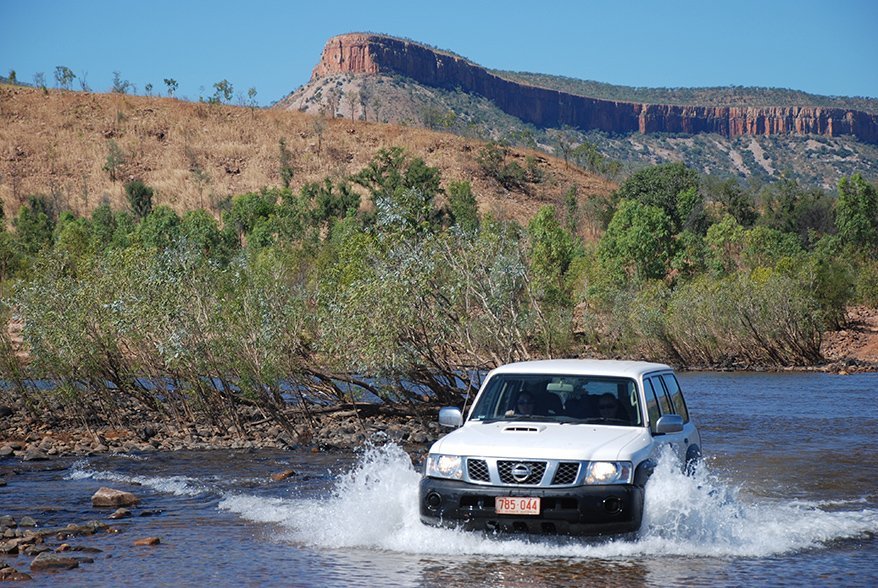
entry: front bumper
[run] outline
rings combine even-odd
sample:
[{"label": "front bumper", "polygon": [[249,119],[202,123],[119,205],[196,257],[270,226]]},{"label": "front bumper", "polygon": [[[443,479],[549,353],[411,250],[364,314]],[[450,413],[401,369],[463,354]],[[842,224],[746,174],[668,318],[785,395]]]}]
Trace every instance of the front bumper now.
[{"label": "front bumper", "polygon": [[[424,477],[420,483],[419,501],[421,522],[429,525],[461,528],[469,530],[575,535],[608,535],[635,532],[640,528],[642,520],[644,491],[641,486],[631,485],[582,486],[559,488],[529,487],[525,488],[477,485],[459,481]],[[496,496],[525,497],[541,497],[541,511],[539,515],[497,515],[494,508]]]}]

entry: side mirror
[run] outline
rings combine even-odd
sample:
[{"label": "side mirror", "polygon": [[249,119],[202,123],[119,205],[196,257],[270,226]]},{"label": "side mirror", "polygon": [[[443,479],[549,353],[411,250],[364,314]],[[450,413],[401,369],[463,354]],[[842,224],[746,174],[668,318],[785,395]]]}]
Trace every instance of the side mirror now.
[{"label": "side mirror", "polygon": [[463,417],[460,409],[453,407],[442,407],[439,412],[439,424],[444,427],[453,428],[460,427],[463,423]]},{"label": "side mirror", "polygon": [[656,434],[676,433],[682,431],[684,423],[682,416],[674,414],[667,414],[658,419],[655,429]]}]

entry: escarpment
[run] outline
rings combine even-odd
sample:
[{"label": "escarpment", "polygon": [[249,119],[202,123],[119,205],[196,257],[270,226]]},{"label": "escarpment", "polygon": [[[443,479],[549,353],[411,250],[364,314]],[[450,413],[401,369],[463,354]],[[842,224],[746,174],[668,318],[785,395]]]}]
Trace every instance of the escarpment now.
[{"label": "escarpment", "polygon": [[461,57],[412,42],[375,34],[346,34],[330,38],[312,75],[312,79],[338,74],[399,74],[427,86],[461,90],[486,97],[508,114],[540,127],[555,128],[567,125],[585,130],[595,129],[612,133],[715,133],[728,137],[748,135],[819,135],[828,136],[851,135],[864,142],[878,144],[878,115],[850,109],[803,106],[753,107],[648,104],[597,99],[515,82],[502,78]]}]

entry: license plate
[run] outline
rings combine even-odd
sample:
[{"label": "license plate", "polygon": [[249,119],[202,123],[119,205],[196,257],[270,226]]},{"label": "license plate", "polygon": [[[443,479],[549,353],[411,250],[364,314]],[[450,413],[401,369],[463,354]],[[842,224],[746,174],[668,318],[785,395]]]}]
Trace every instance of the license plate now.
[{"label": "license plate", "polygon": [[536,497],[495,497],[495,512],[499,514],[524,515],[540,515],[540,498]]}]

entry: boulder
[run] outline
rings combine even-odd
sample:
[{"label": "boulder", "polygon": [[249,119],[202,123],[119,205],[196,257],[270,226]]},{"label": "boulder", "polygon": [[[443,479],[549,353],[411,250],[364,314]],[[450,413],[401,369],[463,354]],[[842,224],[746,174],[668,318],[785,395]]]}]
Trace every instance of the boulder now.
[{"label": "boulder", "polygon": [[135,540],[134,543],[135,546],[154,546],[160,544],[160,537],[147,537]]},{"label": "boulder", "polygon": [[18,523],[18,527],[36,527],[37,525],[36,521],[32,517],[28,516],[23,516]]},{"label": "boulder", "polygon": [[296,475],[297,474],[293,469],[290,469],[271,474],[271,479],[274,481],[281,481]]},{"label": "boulder", "polygon": [[10,444],[6,444],[0,447],[0,458],[12,456],[15,450]]},{"label": "boulder", "polygon": [[27,581],[32,580],[31,576],[25,573],[20,572],[14,568],[10,567],[2,567],[0,570],[0,582]]},{"label": "boulder", "polygon": [[92,505],[95,507],[125,507],[137,505],[141,500],[131,493],[106,487],[102,487],[92,496]]},{"label": "boulder", "polygon": [[32,446],[27,449],[22,457],[21,456],[22,461],[44,461],[50,459],[42,450],[37,447]]},{"label": "boulder", "polygon": [[114,520],[133,516],[130,510],[126,508],[119,508],[107,518]]},{"label": "boulder", "polygon": [[88,558],[63,556],[49,552],[45,552],[38,555],[31,563],[29,568],[33,571],[65,569],[72,569],[78,567],[80,563],[92,563],[94,559]]}]

